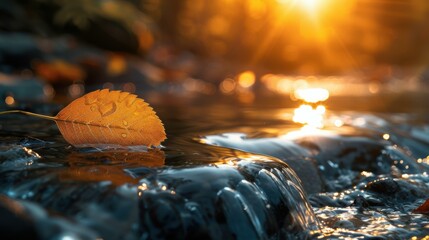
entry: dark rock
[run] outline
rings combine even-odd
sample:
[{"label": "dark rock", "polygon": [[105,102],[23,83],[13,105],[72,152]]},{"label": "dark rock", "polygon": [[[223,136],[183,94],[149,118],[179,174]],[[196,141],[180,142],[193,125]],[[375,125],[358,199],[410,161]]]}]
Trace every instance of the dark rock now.
[{"label": "dark rock", "polygon": [[13,170],[24,169],[28,167],[33,164],[36,160],[40,159],[39,154],[29,148],[18,145],[0,145],[0,172],[13,169]]},{"label": "dark rock", "polygon": [[292,235],[302,234],[310,229],[315,229],[317,221],[294,173],[288,166],[279,161],[271,160],[261,156],[260,159],[247,160],[241,159],[232,159],[232,164],[225,164],[187,168],[166,169],[145,178],[139,186],[139,196],[140,222],[142,230],[142,239],[202,239],[263,239],[281,235],[283,230]]},{"label": "dark rock", "polygon": [[130,31],[123,25],[116,21],[106,18],[102,17],[99,17],[88,20],[88,26],[85,28],[80,28],[73,24],[69,23],[64,26],[64,31],[71,33],[83,40],[95,46],[106,50],[133,53],[137,53],[139,48],[139,43],[137,37],[134,33]]},{"label": "dark rock", "polygon": [[400,188],[397,182],[394,180],[390,178],[381,178],[383,179],[378,179],[367,184],[367,185],[366,189],[369,191],[382,194],[385,195],[389,195],[387,196],[397,193],[400,189]]},{"label": "dark rock", "polygon": [[338,204],[338,200],[334,200],[329,196],[326,195],[322,193],[318,194],[315,194],[310,196],[309,198],[310,204],[311,202],[312,207],[323,207],[327,206],[336,207],[340,207],[343,205],[339,203]]},{"label": "dark rock", "polygon": [[308,194],[320,192],[323,190],[323,186],[320,174],[317,168],[317,163],[314,159],[310,158],[311,154],[311,149],[310,151],[289,140],[272,138],[258,139],[249,139],[244,135],[242,135],[240,140],[237,140],[237,136],[230,134],[218,135],[220,136],[213,135],[204,137],[204,142],[211,145],[221,146],[261,154],[266,154],[278,158],[288,164],[296,173],[300,179],[307,179],[301,183],[306,191]]},{"label": "dark rock", "polygon": [[353,203],[352,202],[352,206],[355,206],[359,208],[360,209],[364,209],[370,206],[370,205],[366,199],[362,196],[358,195],[355,199]]},{"label": "dark rock", "polygon": [[1,239],[7,240],[10,239],[29,239],[27,240],[35,239],[33,240],[40,239],[38,234],[36,230],[35,223],[28,214],[25,210],[24,207],[15,201],[3,195],[0,195],[0,225]]}]

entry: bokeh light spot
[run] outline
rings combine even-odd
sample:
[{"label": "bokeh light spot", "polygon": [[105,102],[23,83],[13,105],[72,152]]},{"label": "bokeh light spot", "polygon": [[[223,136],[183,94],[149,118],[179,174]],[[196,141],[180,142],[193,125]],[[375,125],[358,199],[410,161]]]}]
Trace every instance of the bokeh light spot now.
[{"label": "bokeh light spot", "polygon": [[251,71],[245,71],[238,75],[238,82],[240,86],[244,88],[248,88],[254,85],[255,81],[255,74]]}]

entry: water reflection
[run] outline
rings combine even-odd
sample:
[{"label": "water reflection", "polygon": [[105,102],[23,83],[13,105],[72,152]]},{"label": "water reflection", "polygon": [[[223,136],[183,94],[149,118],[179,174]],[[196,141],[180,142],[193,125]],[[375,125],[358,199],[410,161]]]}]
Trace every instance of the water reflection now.
[{"label": "water reflection", "polygon": [[109,182],[115,186],[119,186],[127,183],[134,184],[138,184],[138,179],[134,178],[125,172],[123,168],[119,166],[104,166],[92,166],[70,167],[58,172],[59,179],[62,181],[83,182],[92,182],[96,183],[103,182]]},{"label": "water reflection", "polygon": [[304,103],[294,110],[294,115],[292,121],[303,124],[306,129],[312,129],[323,128],[325,119],[326,107],[321,104],[316,104],[324,101],[329,98],[329,91],[325,89],[321,88],[300,88],[295,90],[291,96],[292,100],[300,100],[304,102]]},{"label": "water reflection", "polygon": [[[45,122],[7,121],[0,135],[3,145],[14,141],[40,153],[41,158],[34,158],[33,163],[16,171],[4,170],[4,181],[0,181],[0,192],[16,199],[25,199],[73,220],[78,224],[98,233],[102,237],[111,236],[111,220],[123,221],[127,224],[115,223],[115,236],[127,233],[133,235],[128,239],[139,239],[142,232],[155,237],[176,233],[183,236],[198,229],[214,235],[219,232],[243,234],[242,236],[281,236],[311,229],[314,216],[304,194],[310,193],[312,207],[324,222],[323,231],[313,232],[313,237],[340,238],[382,235],[387,238],[396,235],[402,237],[429,234],[426,219],[409,212],[427,197],[429,179],[426,174],[428,167],[428,125],[413,125],[412,116],[395,114],[385,115],[325,111],[324,127],[320,129],[302,127],[301,123],[293,122],[294,109],[249,107],[240,109],[233,105],[176,106],[158,107],[161,118],[165,121],[169,136],[164,149],[140,153],[121,151],[95,152],[67,147],[54,127],[50,128]],[[296,224],[286,230],[277,224],[287,223],[286,217]],[[38,141],[22,140],[24,135],[38,136]],[[387,220],[390,228],[381,231]],[[216,223],[217,219],[226,220],[220,225]],[[131,231],[129,226],[136,226],[137,230]],[[236,229],[249,229],[245,233]],[[304,186],[305,192],[300,188],[300,184]],[[291,207],[289,213],[285,206]]]},{"label": "water reflection", "polygon": [[127,169],[130,168],[142,167],[149,168],[162,167],[165,163],[165,156],[164,152],[158,149],[150,149],[146,152],[133,152],[122,150],[116,150],[93,152],[84,151],[72,152],[67,157],[67,163],[68,167],[63,169],[58,172],[59,178],[62,180],[90,182],[100,182],[107,181],[116,186],[128,183],[135,184],[138,182],[138,178],[133,177]]},{"label": "water reflection", "polygon": [[293,94],[295,99],[304,101],[305,102],[310,103],[314,103],[326,101],[329,97],[329,92],[327,89],[321,88],[299,88],[295,90]]},{"label": "water reflection", "polygon": [[124,166],[131,167],[136,166],[155,167],[159,167],[164,165],[165,161],[165,155],[163,151],[159,149],[149,149],[145,152],[139,151],[137,152],[122,149],[118,150],[110,150],[98,151],[100,150],[92,151],[87,150],[81,151],[75,151],[69,154],[67,158],[67,163],[71,166],[83,166],[99,164]]},{"label": "water reflection", "polygon": [[299,123],[303,124],[309,127],[316,128],[322,128],[324,125],[324,121],[326,109],[323,105],[319,105],[315,108],[314,108],[310,105],[306,104],[302,104],[301,106],[294,110],[294,112],[293,121]]}]

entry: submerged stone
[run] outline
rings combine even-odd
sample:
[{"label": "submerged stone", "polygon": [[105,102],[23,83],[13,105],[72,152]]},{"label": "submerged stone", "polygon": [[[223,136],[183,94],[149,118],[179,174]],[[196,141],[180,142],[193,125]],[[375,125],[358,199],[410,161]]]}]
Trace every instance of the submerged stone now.
[{"label": "submerged stone", "polygon": [[139,188],[139,215],[142,234],[140,239],[252,239],[283,238],[305,236],[312,230],[317,229],[317,221],[295,174],[287,165],[280,161],[262,156],[253,155],[252,158],[230,158],[228,162],[188,168],[181,167],[164,169],[142,179]]},{"label": "submerged stone", "polygon": [[[84,236],[92,236],[107,239],[220,239],[252,239],[302,237],[309,236],[309,231],[318,229],[318,222],[308,202],[300,180],[289,166],[278,159],[239,151],[222,151],[222,157],[204,151],[205,145],[199,154],[186,154],[179,157],[182,164],[174,165],[178,157],[166,152],[165,165],[145,165],[145,160],[151,157],[152,151],[139,153],[139,161],[132,161],[132,153],[124,160],[113,158],[123,152],[92,153],[88,152],[66,154],[62,167],[46,164],[46,159],[40,159],[35,167],[18,171],[5,171],[0,186],[0,192],[18,201],[30,202],[45,213],[33,216],[34,221],[42,223],[35,226],[37,232],[47,236],[81,236],[79,232],[70,231],[62,226],[71,226],[71,221],[81,228]],[[45,220],[50,218],[48,212],[58,213],[61,217],[50,222]]]},{"label": "submerged stone", "polygon": [[4,145],[0,147],[0,171],[3,171],[13,169],[15,170],[25,168],[33,164],[36,160],[40,159],[39,154],[29,148],[18,145]]},{"label": "submerged stone", "polygon": [[289,164],[301,179],[306,179],[302,182],[304,187],[308,194],[326,191],[337,191],[351,187],[359,181],[361,172],[365,172],[373,174],[384,174],[390,176],[397,176],[403,174],[410,174],[423,173],[427,168],[419,164],[411,154],[400,148],[386,143],[365,137],[357,136],[345,136],[324,133],[322,134],[314,134],[302,135],[290,139],[280,138],[270,138],[248,139],[245,135],[241,135],[240,139],[232,138],[228,134],[218,135],[210,135],[202,138],[201,142],[212,145],[242,150],[276,157]]},{"label": "submerged stone", "polygon": [[278,158],[288,164],[296,173],[300,179],[307,179],[301,183],[308,194],[320,192],[323,190],[323,185],[321,176],[317,167],[317,162],[311,158],[312,154],[310,150],[297,144],[290,140],[279,138],[267,138],[253,139],[247,138],[245,134],[233,134],[210,135],[203,137],[200,141],[203,143],[216,146],[220,146],[260,154],[264,154]]},{"label": "submerged stone", "polygon": [[11,199],[5,196],[0,195],[0,230],[2,239],[35,239],[41,239],[36,230],[35,223],[28,215],[22,205]]}]

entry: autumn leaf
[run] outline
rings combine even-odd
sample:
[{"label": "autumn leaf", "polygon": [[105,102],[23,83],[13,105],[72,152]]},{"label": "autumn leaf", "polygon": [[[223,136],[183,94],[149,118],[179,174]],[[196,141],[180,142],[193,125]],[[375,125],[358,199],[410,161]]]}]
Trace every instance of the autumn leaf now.
[{"label": "autumn leaf", "polygon": [[109,91],[107,88],[89,93],[75,100],[63,109],[54,117],[46,116],[28,112],[16,110],[1,112],[0,114],[11,113],[21,113],[55,121],[61,133],[67,142],[77,147],[124,146],[158,146],[166,137],[164,127],[161,121],[153,110],[145,101],[130,93],[118,91]]},{"label": "autumn leaf", "polygon": [[428,214],[429,214],[429,199],[427,199],[423,204],[414,210],[413,209],[413,213]]}]

